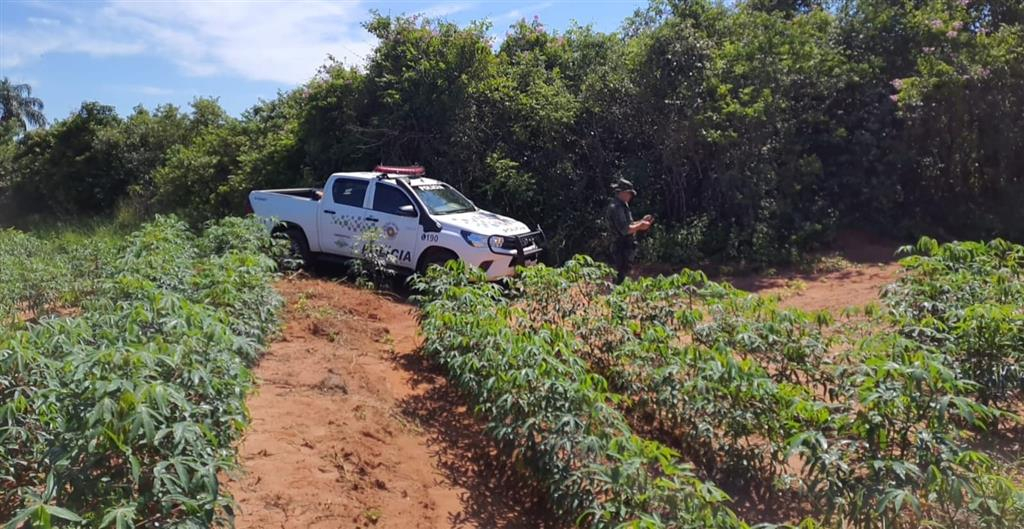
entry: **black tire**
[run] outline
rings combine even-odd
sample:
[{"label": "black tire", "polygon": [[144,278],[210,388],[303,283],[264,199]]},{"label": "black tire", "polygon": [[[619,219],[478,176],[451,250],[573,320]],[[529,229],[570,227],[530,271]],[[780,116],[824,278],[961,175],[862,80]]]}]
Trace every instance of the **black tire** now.
[{"label": "black tire", "polygon": [[286,236],[290,243],[290,248],[289,257],[295,259],[301,259],[303,267],[309,269],[313,266],[313,257],[309,247],[308,241],[302,229],[295,227],[290,227],[281,232]]},{"label": "black tire", "polygon": [[429,267],[433,265],[444,266],[447,262],[460,259],[454,252],[441,248],[434,247],[427,250],[421,257],[416,271],[421,274],[425,274]]}]

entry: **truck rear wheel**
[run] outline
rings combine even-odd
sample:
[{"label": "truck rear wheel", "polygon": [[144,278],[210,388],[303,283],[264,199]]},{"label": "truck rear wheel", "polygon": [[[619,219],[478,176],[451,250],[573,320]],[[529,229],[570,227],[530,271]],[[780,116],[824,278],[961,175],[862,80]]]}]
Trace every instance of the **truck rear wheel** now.
[{"label": "truck rear wheel", "polygon": [[433,265],[444,266],[447,262],[460,259],[454,252],[442,248],[429,248],[420,259],[417,271],[421,274],[425,274],[429,267]]},{"label": "truck rear wheel", "polygon": [[312,259],[312,254],[310,251],[308,241],[302,229],[294,227],[290,227],[280,231],[288,240],[290,245],[289,252],[289,258],[294,259],[301,259],[303,268],[311,268],[313,264]]}]

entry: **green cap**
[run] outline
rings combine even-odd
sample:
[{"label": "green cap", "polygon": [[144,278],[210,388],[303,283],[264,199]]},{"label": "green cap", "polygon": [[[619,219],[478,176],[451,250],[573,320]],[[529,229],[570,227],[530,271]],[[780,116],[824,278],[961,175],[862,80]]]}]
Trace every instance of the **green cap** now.
[{"label": "green cap", "polygon": [[624,178],[621,178],[612,184],[612,190],[616,192],[627,191],[631,191],[634,195],[638,193],[637,192],[632,182]]}]

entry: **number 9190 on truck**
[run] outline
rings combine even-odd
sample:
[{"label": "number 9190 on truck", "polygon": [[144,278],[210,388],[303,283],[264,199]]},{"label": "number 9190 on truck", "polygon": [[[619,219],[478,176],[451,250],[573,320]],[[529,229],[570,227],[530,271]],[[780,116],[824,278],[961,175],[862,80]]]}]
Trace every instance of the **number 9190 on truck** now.
[{"label": "number 9190 on truck", "polygon": [[258,190],[250,192],[249,203],[254,214],[264,219],[271,229],[284,232],[290,239],[293,250],[307,262],[322,257],[360,258],[366,240],[365,231],[375,228],[379,238],[378,243],[390,252],[395,267],[411,272],[423,272],[431,265],[459,259],[484,270],[490,280],[512,275],[517,266],[535,264],[542,251],[544,237],[542,230],[532,230],[522,222],[478,208],[458,191],[444,182],[426,177],[423,167],[378,166],[371,172],[347,172],[331,174],[323,189],[309,188]]}]

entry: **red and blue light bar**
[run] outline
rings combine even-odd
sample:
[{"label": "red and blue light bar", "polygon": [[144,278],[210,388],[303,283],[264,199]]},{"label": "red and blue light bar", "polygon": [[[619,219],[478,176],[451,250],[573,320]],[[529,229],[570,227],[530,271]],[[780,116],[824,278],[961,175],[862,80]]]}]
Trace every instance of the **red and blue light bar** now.
[{"label": "red and blue light bar", "polygon": [[421,166],[389,166],[379,165],[374,168],[374,172],[392,175],[421,176],[425,174],[425,168]]}]

